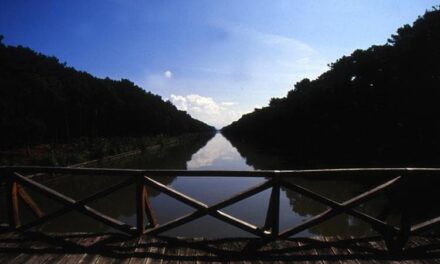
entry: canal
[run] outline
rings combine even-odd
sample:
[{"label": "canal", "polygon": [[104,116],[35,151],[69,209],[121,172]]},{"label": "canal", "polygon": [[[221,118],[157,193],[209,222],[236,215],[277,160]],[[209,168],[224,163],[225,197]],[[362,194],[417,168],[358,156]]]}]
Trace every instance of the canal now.
[{"label": "canal", "polygon": [[[99,164],[93,167],[157,169],[220,170],[254,170],[255,166],[265,167],[261,164],[249,164],[246,159],[220,132],[212,136],[202,136],[193,138],[187,142],[181,142],[171,147],[164,147],[159,150]],[[185,194],[210,205],[264,181],[262,178],[200,177],[164,177],[155,179]],[[95,177],[88,175],[82,176],[66,176],[40,180],[46,185],[75,199],[80,199],[120,181],[120,177],[110,176]],[[280,199],[280,230],[284,229],[301,223],[312,216],[324,211],[326,207],[292,191],[282,188]],[[361,181],[339,180],[335,181],[296,179],[293,182],[340,202],[347,200],[371,187],[371,183]],[[174,236],[199,236],[210,237],[253,236],[245,232],[209,216],[206,216],[165,233]],[[90,204],[95,209],[130,224],[135,225],[135,207],[134,186],[129,186],[107,197]],[[357,236],[370,235],[374,233],[369,225],[349,215],[340,215],[322,224],[298,234],[300,236],[324,235],[329,236]],[[227,213],[256,225],[263,226],[266,216],[270,189],[223,209]],[[101,223],[75,212],[71,212],[40,227],[41,230],[52,232],[76,231],[99,232],[112,230]],[[153,189],[148,189],[150,201],[159,223],[164,223],[195,210]],[[374,215],[380,214],[387,202],[387,195],[382,195],[358,207],[358,210]],[[34,192],[29,191],[41,207],[48,213],[58,209],[63,206]],[[29,222],[34,218],[27,208],[20,206],[22,222]],[[270,158],[287,163],[282,156],[274,157]],[[387,220],[396,221],[392,213]],[[253,160],[264,160],[263,155]]]}]

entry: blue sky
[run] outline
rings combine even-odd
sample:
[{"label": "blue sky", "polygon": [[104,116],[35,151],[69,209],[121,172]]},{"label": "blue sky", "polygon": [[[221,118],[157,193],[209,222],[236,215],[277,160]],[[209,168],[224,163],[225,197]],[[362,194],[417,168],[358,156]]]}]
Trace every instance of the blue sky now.
[{"label": "blue sky", "polygon": [[239,118],[242,114],[267,105],[271,97],[282,97],[302,78],[314,78],[326,70],[328,64],[358,48],[367,48],[374,44],[384,44],[389,36],[400,26],[410,23],[440,1],[418,0],[341,0],[337,1],[283,0],[260,1],[256,0],[224,0],[220,1],[202,0],[123,0],[89,1],[0,0],[0,34],[4,35],[6,44],[27,46],[37,51],[54,56],[79,70],[86,71],[96,76],[117,79],[128,78],[144,89],[160,95],[193,116],[219,128]]}]

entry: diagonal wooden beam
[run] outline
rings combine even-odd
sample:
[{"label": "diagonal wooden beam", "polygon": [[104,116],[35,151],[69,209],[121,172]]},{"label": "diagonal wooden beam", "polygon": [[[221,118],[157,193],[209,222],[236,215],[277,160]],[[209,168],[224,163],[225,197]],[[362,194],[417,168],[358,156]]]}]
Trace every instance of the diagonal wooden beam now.
[{"label": "diagonal wooden beam", "polygon": [[197,209],[203,209],[208,207],[207,205],[191,197],[184,194],[165,185],[148,177],[144,176],[145,182],[146,184],[163,192],[177,200],[178,200],[188,205]]},{"label": "diagonal wooden beam", "polygon": [[411,229],[411,233],[421,233],[434,227],[435,226],[440,225],[440,217],[437,217],[424,222],[423,222],[413,226]]},{"label": "diagonal wooden beam", "polygon": [[38,217],[42,217],[44,214],[44,213],[41,209],[35,202],[27,192],[21,185],[17,184],[18,194],[19,196],[28,207],[34,214],[34,215]]},{"label": "diagonal wooden beam", "polygon": [[262,191],[268,188],[272,185],[272,180],[263,183],[246,190],[216,204],[209,206],[201,202],[158,182],[148,177],[145,176],[146,184],[161,191],[186,204],[197,209],[197,211],[193,213],[169,222],[165,224],[149,230],[145,232],[151,234],[157,234],[178,226],[208,214],[220,220],[228,223],[246,231],[261,237],[267,236],[266,232],[255,226],[247,222],[234,217],[219,210],[220,209],[236,202],[244,199]]},{"label": "diagonal wooden beam", "polygon": [[168,222],[149,229],[144,232],[144,234],[149,235],[156,235],[165,232],[169,230],[185,224],[196,219],[206,215],[206,213],[202,211],[198,210],[196,211],[188,214],[177,218],[172,220]]},{"label": "diagonal wooden beam", "polygon": [[373,196],[381,192],[400,181],[403,178],[400,176],[397,177],[392,179],[370,190],[350,199],[343,203],[341,205],[346,206],[350,205],[350,207],[354,207],[358,205],[363,203],[368,200]]},{"label": "diagonal wooden beam", "polygon": [[359,211],[352,208],[346,207],[342,204],[323,196],[303,187],[289,182],[284,180],[280,180],[281,184],[285,187],[291,189],[312,199],[328,206],[337,210],[341,210],[341,213],[346,213],[356,217],[372,225],[391,232],[392,233],[397,233],[398,229],[397,228],[369,215]]},{"label": "diagonal wooden beam", "polygon": [[143,194],[144,204],[144,208],[149,224],[149,226],[153,226],[151,227],[157,226],[158,222],[152,207],[149,200],[148,190],[147,189],[145,185],[144,188]]},{"label": "diagonal wooden beam", "polygon": [[[75,203],[77,206],[86,204],[106,196],[120,189],[133,183],[134,179],[130,178],[122,182],[112,186],[102,191],[96,193]],[[30,223],[24,225],[19,228],[21,230],[26,230],[34,227],[44,223],[45,222],[65,214],[75,209],[72,205],[67,205],[62,208],[54,212],[45,215]]]},{"label": "diagonal wooden beam", "polygon": [[351,199],[341,204],[341,207],[337,208],[328,209],[323,212],[296,226],[285,231],[280,234],[280,238],[286,238],[296,234],[307,229],[317,225],[331,218],[348,210],[348,209],[358,205],[369,199],[373,196],[378,194],[383,191],[397,182],[402,178],[399,176],[378,186]]},{"label": "diagonal wooden beam", "polygon": [[108,216],[84,204],[93,200],[102,194],[108,192],[108,190],[101,192],[83,200],[82,203],[79,203],[73,199],[62,194],[39,183],[29,179],[17,173],[14,173],[16,180],[22,184],[34,189],[48,196],[53,199],[66,205],[66,208],[59,210],[68,210],[66,211],[76,210],[107,225],[118,230],[128,233],[132,234],[134,228],[131,226],[118,220]]}]

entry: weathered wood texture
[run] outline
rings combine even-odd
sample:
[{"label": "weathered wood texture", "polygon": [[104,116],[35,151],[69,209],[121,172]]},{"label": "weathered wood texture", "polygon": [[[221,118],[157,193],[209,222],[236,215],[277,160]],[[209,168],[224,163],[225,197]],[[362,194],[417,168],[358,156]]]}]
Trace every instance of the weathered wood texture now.
[{"label": "weathered wood texture", "polygon": [[[354,208],[366,202],[392,188],[397,188],[401,192],[408,188],[406,181],[410,177],[428,173],[433,177],[440,177],[440,168],[386,168],[301,170],[281,171],[193,171],[171,170],[144,170],[42,167],[0,167],[1,175],[6,175],[7,189],[7,207],[9,228],[23,231],[73,210],[77,211],[116,229],[132,235],[140,235],[145,234],[156,235],[194,220],[206,215],[211,216],[266,240],[285,239],[322,223],[342,213],[346,213],[370,224],[383,238],[388,249],[395,255],[404,249],[409,235],[428,230],[440,224],[439,217],[411,226],[410,218],[402,214],[401,224],[397,227],[377,218],[357,210]],[[149,176],[209,176],[246,177],[264,177],[267,181],[210,206],[187,195],[177,191],[155,180]],[[304,177],[318,177],[328,179],[342,175],[365,175],[371,177],[378,176],[388,178],[385,182],[344,202],[336,202],[320,194],[288,181],[287,178]],[[67,175],[74,180],[75,175],[85,174],[94,176],[107,175],[117,175],[125,179],[121,182],[79,201],[73,199],[25,176],[26,173],[54,173]],[[279,216],[280,190],[281,186],[303,195],[325,205],[328,209],[312,217],[298,225],[279,231]],[[91,208],[87,204],[130,184],[136,184],[136,227],[131,226]],[[225,207],[261,192],[270,188],[272,189],[265,223],[264,227],[259,227],[221,211]],[[146,185],[159,191],[194,208],[194,212],[162,224],[157,223],[153,209],[149,203]],[[47,214],[34,202],[22,186],[41,193],[63,204],[63,208],[55,212]],[[33,222],[21,226],[18,202],[22,199],[38,218]]]},{"label": "weathered wood texture", "polygon": [[54,234],[6,232],[0,234],[0,263],[145,263],[204,263],[219,262],[248,263],[290,263],[294,261],[302,263],[440,263],[440,237],[411,237],[405,250],[399,255],[392,255],[385,248],[385,243],[378,237],[365,238],[361,239],[327,237],[301,238],[267,241],[246,238],[224,239],[213,240],[196,238],[184,239],[144,236],[138,237],[126,236],[119,234],[92,234],[88,233],[64,234]]}]

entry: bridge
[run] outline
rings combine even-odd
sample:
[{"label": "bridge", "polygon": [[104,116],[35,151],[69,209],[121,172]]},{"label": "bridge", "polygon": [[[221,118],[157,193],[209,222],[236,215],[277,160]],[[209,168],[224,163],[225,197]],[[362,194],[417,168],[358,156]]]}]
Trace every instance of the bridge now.
[{"label": "bridge", "polygon": [[[288,262],[293,260],[322,263],[328,261],[359,263],[365,261],[384,262],[398,260],[417,262],[440,262],[440,241],[435,232],[440,222],[440,216],[432,215],[422,221],[415,222],[411,211],[420,201],[416,197],[425,191],[416,189],[413,183],[423,179],[427,183],[435,181],[440,175],[440,168],[365,168],[275,171],[251,171],[153,170],[41,167],[0,167],[0,174],[6,199],[5,208],[0,208],[2,213],[7,213],[6,222],[0,225],[0,263],[35,262],[108,262],[112,260],[133,263],[143,263],[159,261],[184,262],[204,262],[221,261],[254,262],[269,261]],[[202,202],[161,183],[156,179],[168,176],[191,177],[259,177],[265,180],[260,183],[212,205]],[[73,179],[78,175],[89,175],[91,179],[105,175],[120,176],[122,181],[79,200],[75,199],[48,187],[34,179],[36,175],[62,175]],[[370,189],[343,202],[338,202],[290,181],[299,177],[331,180],[346,176],[352,180],[370,178],[379,183]],[[205,238],[180,238],[163,236],[165,232],[207,215],[250,233],[254,238],[211,239]],[[326,210],[295,226],[280,231],[280,187],[296,192],[326,206]],[[291,238],[301,232],[327,221],[341,214],[348,214],[369,224],[378,235],[367,237],[333,237]],[[135,185],[136,224],[132,226],[92,208],[91,203],[130,185]],[[72,211],[76,211],[94,219],[118,231],[113,233],[47,233],[39,231],[37,227]],[[264,226],[257,226],[226,213],[222,209],[266,190],[271,190]],[[398,195],[399,202],[404,205],[398,225],[388,223],[384,216],[372,216],[356,208],[379,195],[391,191]],[[166,208],[152,208],[148,192],[153,188],[195,209],[195,211],[165,223],[158,223],[154,210],[166,210]],[[28,190],[28,188],[60,203],[64,206],[55,212],[48,213],[35,202]],[[20,201],[35,215],[35,221],[22,223],[19,208]],[[434,204],[437,200],[430,199],[421,202]]]}]

